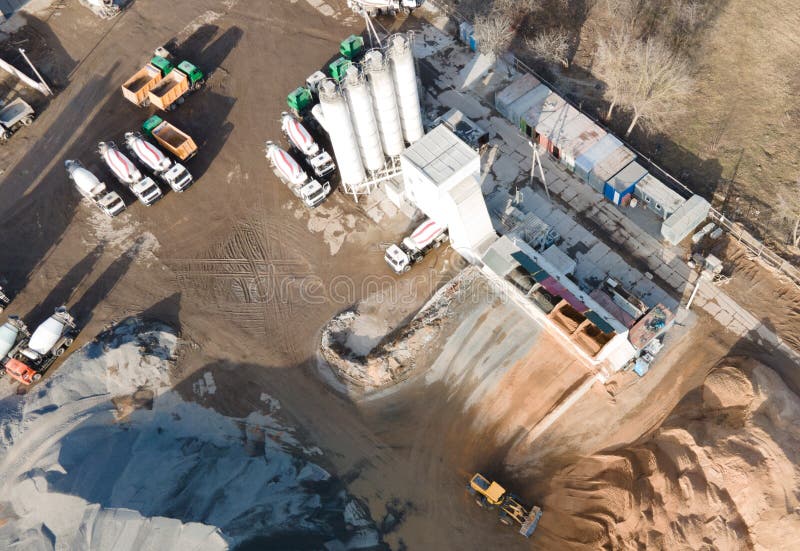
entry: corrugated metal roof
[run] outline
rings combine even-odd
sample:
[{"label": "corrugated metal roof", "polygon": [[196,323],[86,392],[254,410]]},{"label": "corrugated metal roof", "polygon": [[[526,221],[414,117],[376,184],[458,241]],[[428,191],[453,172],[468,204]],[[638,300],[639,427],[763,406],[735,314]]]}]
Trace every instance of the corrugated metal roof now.
[{"label": "corrugated metal roof", "polygon": [[526,73],[515,79],[511,84],[501,91],[496,94],[495,101],[496,106],[501,112],[518,99],[541,84],[539,80],[529,73]]},{"label": "corrugated metal roof", "polygon": [[597,163],[602,160],[622,146],[622,142],[612,134],[605,134],[596,144],[583,154],[576,159],[576,167],[580,167],[587,175]]},{"label": "corrugated metal roof", "polygon": [[636,162],[631,162],[609,179],[608,184],[614,189],[619,192],[624,192],[628,190],[648,174],[647,170]]},{"label": "corrugated metal roof", "polygon": [[456,172],[473,160],[478,154],[444,125],[439,125],[404,151],[402,155],[421,170],[434,182],[438,185],[444,182]]},{"label": "corrugated metal roof", "polygon": [[634,153],[625,146],[620,146],[595,164],[591,172],[598,180],[607,181],[633,161],[635,157]]},{"label": "corrugated metal roof", "polygon": [[555,145],[562,151],[562,157],[566,154],[574,159],[586,152],[601,139],[606,135],[606,131],[601,128],[585,115],[578,113],[578,116],[568,122],[560,138],[554,141]]},{"label": "corrugated metal roof", "polygon": [[670,213],[674,212],[684,203],[685,199],[667,186],[653,175],[649,173],[637,184],[637,195],[642,194],[646,195],[658,204],[660,204],[666,212]]},{"label": "corrugated metal roof", "polygon": [[548,96],[552,93],[550,89],[541,83],[540,85],[512,103],[508,109],[511,122],[518,126],[520,120],[528,111],[542,104]]},{"label": "corrugated metal roof", "polygon": [[710,203],[698,195],[693,195],[670,216],[662,223],[661,232],[664,237],[673,244],[678,244],[684,238],[707,217],[710,209]]},{"label": "corrugated metal roof", "polygon": [[537,103],[525,113],[523,117],[527,124],[536,128],[537,132],[545,136],[549,136],[557,134],[565,122],[575,111],[572,107],[567,104],[565,100],[555,93],[550,93],[542,103]]}]

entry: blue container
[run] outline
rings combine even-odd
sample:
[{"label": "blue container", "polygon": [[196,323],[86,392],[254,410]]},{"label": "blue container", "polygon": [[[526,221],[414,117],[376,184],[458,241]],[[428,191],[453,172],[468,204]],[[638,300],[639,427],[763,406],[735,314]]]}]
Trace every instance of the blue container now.
[{"label": "blue container", "polygon": [[645,177],[648,173],[643,167],[634,161],[626,166],[606,182],[603,189],[603,193],[606,199],[617,205],[621,205],[625,197],[632,196],[635,190],[636,184]]}]

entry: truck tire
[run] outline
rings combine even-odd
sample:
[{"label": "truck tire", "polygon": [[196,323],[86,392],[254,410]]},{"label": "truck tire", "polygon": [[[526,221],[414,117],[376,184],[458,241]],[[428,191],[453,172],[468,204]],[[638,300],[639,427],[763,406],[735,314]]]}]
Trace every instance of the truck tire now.
[{"label": "truck tire", "polygon": [[42,374],[40,373],[35,373],[32,377],[32,381],[34,382],[38,381],[42,378]]},{"label": "truck tire", "polygon": [[65,349],[61,347],[57,349],[53,352],[54,356],[58,357],[62,355]]},{"label": "truck tire", "polygon": [[69,337],[64,340],[64,346],[65,348],[71,346],[74,341],[74,339],[70,337]]},{"label": "truck tire", "polygon": [[34,119],[33,115],[29,115],[24,118],[21,121],[24,126],[30,126],[32,123]]}]

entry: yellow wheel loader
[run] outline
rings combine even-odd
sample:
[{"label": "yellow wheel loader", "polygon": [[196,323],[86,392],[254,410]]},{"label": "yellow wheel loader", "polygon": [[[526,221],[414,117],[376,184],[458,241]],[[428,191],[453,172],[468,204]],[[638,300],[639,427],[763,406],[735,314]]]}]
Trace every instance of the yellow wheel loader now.
[{"label": "yellow wheel loader", "polygon": [[508,492],[496,482],[492,482],[477,472],[470,480],[467,489],[475,498],[476,503],[483,508],[497,509],[501,523],[511,526],[516,524],[520,526],[519,533],[526,537],[530,537],[535,531],[542,513],[541,507],[535,506],[529,509],[523,505],[518,497]]}]

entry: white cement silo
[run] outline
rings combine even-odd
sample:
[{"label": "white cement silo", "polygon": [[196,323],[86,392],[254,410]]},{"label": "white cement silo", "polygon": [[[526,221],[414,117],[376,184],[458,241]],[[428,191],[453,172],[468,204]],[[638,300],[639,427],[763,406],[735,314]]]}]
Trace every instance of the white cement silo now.
[{"label": "white cement silo", "polygon": [[419,94],[416,77],[416,72],[411,43],[408,37],[403,34],[395,34],[389,40],[388,53],[391,63],[401,122],[405,141],[412,144],[424,135],[420,107]]},{"label": "white cement silo", "polygon": [[359,146],[362,160],[365,167],[368,171],[375,172],[385,167],[385,159],[381,143],[380,134],[373,110],[372,101],[368,84],[356,66],[351,65],[347,70],[343,83],[343,89],[349,105],[351,119]]},{"label": "white cement silo", "polygon": [[377,120],[384,152],[391,157],[399,156],[405,148],[404,140],[393,79],[388,62],[379,50],[371,50],[365,54],[363,65],[364,71],[369,81],[375,116]]},{"label": "white cement silo", "polygon": [[325,126],[328,130],[344,188],[346,192],[351,193],[365,180],[365,172],[346,102],[334,80],[329,79],[322,82],[319,87],[319,95]]}]

